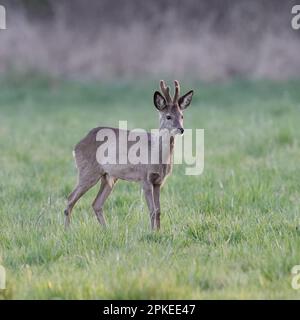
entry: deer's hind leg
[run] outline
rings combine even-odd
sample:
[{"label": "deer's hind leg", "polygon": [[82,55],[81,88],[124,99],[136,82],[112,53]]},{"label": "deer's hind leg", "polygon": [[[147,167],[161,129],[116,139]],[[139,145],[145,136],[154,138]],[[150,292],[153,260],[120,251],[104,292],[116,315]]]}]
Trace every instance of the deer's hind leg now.
[{"label": "deer's hind leg", "polygon": [[98,182],[100,178],[100,175],[88,174],[87,174],[83,172],[79,172],[78,182],[77,185],[73,191],[68,197],[68,202],[67,207],[64,212],[65,214],[65,225],[66,229],[69,226],[71,217],[72,210],[74,207],[76,203],[84,194]]},{"label": "deer's hind leg", "polygon": [[110,194],[117,180],[116,178],[110,177],[106,175],[101,178],[101,184],[100,189],[92,205],[93,208],[95,213],[98,220],[101,225],[106,226],[106,223],[105,218],[103,213],[103,209],[104,203]]}]

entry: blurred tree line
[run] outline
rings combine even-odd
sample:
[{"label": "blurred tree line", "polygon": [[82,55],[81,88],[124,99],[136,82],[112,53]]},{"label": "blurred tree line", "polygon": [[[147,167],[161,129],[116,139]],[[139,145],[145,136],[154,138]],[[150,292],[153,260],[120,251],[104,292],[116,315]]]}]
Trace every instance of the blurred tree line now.
[{"label": "blurred tree line", "polygon": [[293,30],[291,26],[291,10],[298,0],[133,0],[0,0],[0,4],[6,5],[8,29],[0,35],[0,73],[6,74],[12,70],[23,71],[30,70],[52,74],[58,76],[88,79],[139,75],[153,77],[160,77],[167,74],[173,77],[193,77],[209,81],[237,77],[269,78],[276,79],[300,77],[300,61],[298,55],[300,48],[300,32]]},{"label": "blurred tree line", "polygon": [[[275,17],[280,20],[280,16],[286,17],[291,14],[289,9],[297,2],[294,0],[185,0],[152,0],[147,1],[135,0],[44,0],[2,0],[1,3],[15,10],[20,10],[26,14],[30,19],[48,21],[52,19],[59,14],[63,14],[66,23],[79,25],[92,28],[110,24],[124,26],[136,22],[158,27],[158,28],[171,21],[192,28],[207,21],[219,32],[226,32],[237,26],[233,22],[239,20],[246,24],[255,22],[258,29],[261,25],[267,27],[267,23],[271,21],[270,17]],[[233,11],[239,12],[233,15]]]}]

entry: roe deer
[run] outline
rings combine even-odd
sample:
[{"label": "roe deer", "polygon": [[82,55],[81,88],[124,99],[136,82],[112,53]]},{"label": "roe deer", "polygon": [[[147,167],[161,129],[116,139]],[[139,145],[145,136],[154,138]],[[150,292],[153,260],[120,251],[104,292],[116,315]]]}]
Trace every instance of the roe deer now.
[{"label": "roe deer", "polygon": [[[187,108],[191,102],[193,94],[192,90],[180,97],[180,89],[179,82],[175,80],[175,92],[173,100],[170,95],[169,87],[166,87],[165,83],[162,79],[160,82],[161,93],[156,91],[153,98],[155,107],[159,110],[159,132],[166,131],[170,133],[169,138],[167,142],[168,146],[167,161],[163,163],[131,164],[133,163],[124,164],[116,163],[102,164],[96,156],[97,150],[101,144],[97,139],[97,133],[103,129],[108,129],[112,130],[118,139],[121,134],[121,130],[117,128],[100,127],[93,129],[75,146],[74,155],[78,171],[78,182],[76,187],[73,192],[69,195],[67,207],[65,211],[66,218],[65,223],[66,227],[70,224],[71,212],[75,204],[80,198],[83,195],[101,179],[101,184],[100,189],[92,205],[99,223],[105,226],[105,219],[103,213],[103,206],[118,179],[141,182],[147,204],[150,214],[151,226],[152,230],[160,230],[160,190],[167,176],[171,173],[173,164],[174,138],[174,134],[183,134],[183,110]],[[153,138],[150,133],[146,133],[148,144]],[[119,156],[119,150],[116,150],[117,156]],[[161,153],[161,145],[159,151]],[[128,153],[128,149],[124,152]]]}]

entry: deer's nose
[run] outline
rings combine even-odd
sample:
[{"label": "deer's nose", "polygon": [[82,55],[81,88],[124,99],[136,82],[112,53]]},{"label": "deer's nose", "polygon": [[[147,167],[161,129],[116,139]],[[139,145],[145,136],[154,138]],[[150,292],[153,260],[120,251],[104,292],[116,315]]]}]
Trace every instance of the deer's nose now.
[{"label": "deer's nose", "polygon": [[182,135],[184,133],[184,129],[182,128],[178,128],[178,129],[181,133]]}]

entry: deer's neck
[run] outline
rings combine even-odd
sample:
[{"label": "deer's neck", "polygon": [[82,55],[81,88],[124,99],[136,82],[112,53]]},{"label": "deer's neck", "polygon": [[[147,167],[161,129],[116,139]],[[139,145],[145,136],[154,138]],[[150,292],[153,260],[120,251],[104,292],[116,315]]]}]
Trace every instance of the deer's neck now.
[{"label": "deer's neck", "polygon": [[170,136],[169,133],[162,130],[160,130],[161,141],[160,142],[160,153],[162,156],[164,160],[163,163],[172,167],[173,163],[174,148],[175,140],[174,136]]},{"label": "deer's neck", "polygon": [[174,150],[175,140],[174,136],[171,136],[170,139],[170,163],[173,164],[173,160]]}]

